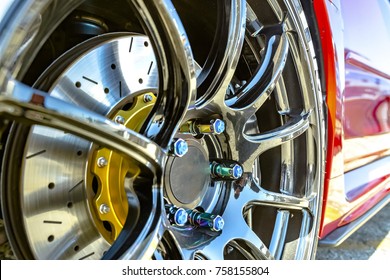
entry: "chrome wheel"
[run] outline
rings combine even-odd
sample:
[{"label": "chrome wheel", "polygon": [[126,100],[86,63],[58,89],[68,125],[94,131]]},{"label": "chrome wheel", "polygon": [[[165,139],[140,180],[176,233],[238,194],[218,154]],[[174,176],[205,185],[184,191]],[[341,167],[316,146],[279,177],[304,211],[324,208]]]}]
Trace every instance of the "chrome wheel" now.
[{"label": "chrome wheel", "polygon": [[314,257],[320,216],[324,165],[324,116],[317,64],[309,28],[300,1],[221,1],[199,1],[195,4],[183,1],[114,1],[113,6],[99,0],[63,2],[47,0],[16,3],[1,26],[1,79],[0,114],[3,120],[5,146],[2,161],[2,212],[10,245],[18,258],[61,259],[309,259]]}]

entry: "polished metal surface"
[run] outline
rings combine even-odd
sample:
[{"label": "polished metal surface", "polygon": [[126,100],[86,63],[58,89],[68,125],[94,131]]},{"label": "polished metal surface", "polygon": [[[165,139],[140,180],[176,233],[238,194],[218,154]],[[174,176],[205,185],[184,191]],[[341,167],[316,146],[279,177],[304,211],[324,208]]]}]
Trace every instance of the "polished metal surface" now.
[{"label": "polished metal surface", "polygon": [[[150,36],[119,34],[84,51],[54,82],[49,95],[23,85],[6,65],[2,69],[4,84],[0,98],[0,115],[22,123],[45,125],[33,129],[29,135],[22,164],[22,211],[28,243],[37,258],[103,258],[126,259],[151,257],[158,248],[164,234],[170,235],[170,246],[175,247],[181,259],[218,259],[241,258],[248,259],[313,258],[317,241],[324,170],[324,118],[315,57],[308,27],[298,1],[264,1],[261,6],[274,11],[276,22],[262,26],[261,18],[262,8],[242,0],[217,1],[218,5],[226,5],[222,14],[226,21],[217,23],[224,37],[212,46],[220,49],[215,58],[205,62],[198,71],[185,28],[171,1],[149,1],[133,0],[134,6]],[[140,212],[138,221],[129,216],[123,230],[111,247],[100,235],[91,218],[85,194],[85,175],[90,159],[88,154],[91,146],[90,141],[119,153],[142,169],[148,176],[135,179],[125,187],[129,194],[127,204],[132,205],[133,183],[150,177],[145,204],[150,211]],[[154,92],[157,96],[154,109],[145,119],[145,123],[139,134],[124,127],[120,119],[110,120],[117,111],[139,93]],[[241,51],[244,44],[249,47],[258,65],[247,80],[235,88],[236,69],[242,57]],[[223,120],[224,132],[204,134],[181,133],[180,128],[191,120],[199,120],[203,124],[212,119]],[[168,216],[165,204],[199,213],[199,222],[182,223],[182,217]],[[210,165],[212,161],[230,163],[232,176],[211,177]],[[188,146],[188,153],[176,146],[175,156],[167,156],[169,148],[177,138],[183,138]],[[252,41],[245,40],[245,23],[252,23]],[[287,83],[292,68],[295,87]],[[17,16],[14,26],[22,26],[23,22]],[[111,209],[100,204],[103,214]],[[91,164],[105,166],[103,160]],[[43,11],[43,7],[36,7],[37,14]],[[273,108],[274,114],[267,113],[267,108]],[[299,225],[291,226],[293,217]],[[269,241],[263,238],[263,234],[271,236]]]},{"label": "polished metal surface", "polygon": [[[43,259],[72,258],[101,258],[103,254],[110,246],[95,228],[88,209],[86,186],[88,182],[86,177],[88,156],[91,143],[62,131],[41,126],[34,126],[31,130],[26,143],[25,158],[22,168],[22,187],[24,226],[36,258]],[[126,36],[97,46],[86,55],[73,62],[57,80],[53,85],[50,96],[31,91],[31,102],[39,101],[46,107],[51,108],[52,103],[58,102],[55,109],[62,118],[68,115],[70,119],[76,115],[82,124],[69,129],[70,121],[59,126],[53,115],[44,121],[41,117],[44,113],[38,112],[34,115],[29,112],[31,109],[26,108],[24,114],[32,116],[30,122],[37,123],[52,121],[49,125],[84,136],[90,132],[84,123],[96,126],[98,130],[113,131],[117,130],[123,138],[122,142],[134,147],[118,150],[136,158],[140,158],[139,148],[149,155],[140,164],[150,167],[155,174],[161,166],[165,156],[158,146],[120,125],[110,123],[94,113],[89,114],[80,107],[92,109],[101,114],[107,114],[120,103],[133,96],[141,90],[149,90],[156,87],[157,79],[156,67],[150,67],[150,63],[155,63],[153,51],[146,47],[147,38],[143,36]],[[29,88],[16,83],[13,89],[14,97],[27,100]],[[120,141],[114,138],[108,146],[116,151]],[[100,157],[96,164],[100,167],[107,166],[107,158]],[[135,69],[146,68],[143,75],[134,75]],[[97,143],[97,136],[89,134],[89,139]],[[109,141],[109,137],[102,139],[103,145]],[[13,110],[8,113],[21,115],[21,113]],[[3,102],[7,105],[7,97],[1,97]],[[17,105],[12,104],[8,107],[11,111]],[[70,103],[76,103],[79,107],[71,107]],[[135,146],[138,152],[130,152]],[[128,50],[131,44],[133,55]],[[43,214],[41,206],[46,210]],[[143,83],[138,82],[142,79]]]}]

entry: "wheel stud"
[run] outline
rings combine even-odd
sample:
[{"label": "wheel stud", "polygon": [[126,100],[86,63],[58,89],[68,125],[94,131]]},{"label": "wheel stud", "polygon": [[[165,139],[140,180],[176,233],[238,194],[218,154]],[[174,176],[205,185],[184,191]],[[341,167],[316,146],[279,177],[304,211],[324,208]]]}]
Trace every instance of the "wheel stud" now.
[{"label": "wheel stud", "polygon": [[98,168],[99,167],[101,168],[107,166],[108,162],[106,158],[104,157],[99,157],[97,161]]},{"label": "wheel stud", "polygon": [[240,165],[236,163],[226,164],[222,163],[212,162],[210,165],[211,174],[214,178],[223,179],[227,179],[236,180],[242,177],[243,173],[243,169]]},{"label": "wheel stud", "polygon": [[188,216],[188,221],[191,225],[203,228],[207,228],[217,232],[222,230],[224,226],[224,221],[222,217],[221,216],[208,213],[202,212],[196,209],[192,210],[187,210]]},{"label": "wheel stud", "polygon": [[188,215],[185,209],[176,207],[177,206],[171,205],[165,205],[166,213],[167,213],[167,217],[169,221],[172,225],[183,226],[187,223],[188,219]]},{"label": "wheel stud", "polygon": [[188,151],[188,146],[187,142],[183,139],[179,138],[180,139],[176,139],[171,146],[171,152],[174,156],[181,157],[185,155]]},{"label": "wheel stud", "polygon": [[214,119],[207,123],[196,120],[192,120],[188,121],[183,125],[182,125],[180,129],[180,133],[193,134],[191,135],[196,136],[204,134],[220,134],[224,132],[225,130],[225,123],[223,120],[219,119]]}]

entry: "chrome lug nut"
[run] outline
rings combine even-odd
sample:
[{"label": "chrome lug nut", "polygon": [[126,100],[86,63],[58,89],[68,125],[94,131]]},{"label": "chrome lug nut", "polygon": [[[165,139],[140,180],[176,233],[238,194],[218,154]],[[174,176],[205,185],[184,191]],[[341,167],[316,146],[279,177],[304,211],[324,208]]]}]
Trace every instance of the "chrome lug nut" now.
[{"label": "chrome lug nut", "polygon": [[165,205],[166,212],[167,214],[167,218],[172,225],[183,226],[187,223],[188,219],[188,215],[185,209],[177,207],[173,205]]},{"label": "chrome lug nut", "polygon": [[173,143],[171,148],[172,154],[178,157],[181,157],[185,155],[188,151],[188,146],[187,142],[183,139],[180,138],[176,140]]},{"label": "chrome lug nut", "polygon": [[106,158],[104,157],[99,157],[97,161],[97,166],[101,168],[107,166],[108,162]]},{"label": "chrome lug nut", "polygon": [[224,132],[225,130],[225,123],[223,120],[219,119],[213,119],[207,123],[197,120],[190,120],[188,121],[180,127],[180,133],[193,134],[191,135],[196,136],[204,134],[220,134]]},{"label": "chrome lug nut", "polygon": [[188,221],[191,225],[212,230],[213,231],[217,231],[217,232],[222,230],[224,226],[224,221],[222,217],[218,215],[215,215],[210,213],[200,212],[199,210],[195,209],[193,210],[187,210],[188,216]]},{"label": "chrome lug nut", "polygon": [[213,161],[210,165],[211,174],[214,178],[225,179],[236,180],[242,177],[243,173],[243,169],[241,165],[237,164],[226,164],[214,162]]},{"label": "chrome lug nut", "polygon": [[115,117],[115,121],[116,123],[121,124],[123,125],[125,122],[125,118],[119,115]]}]

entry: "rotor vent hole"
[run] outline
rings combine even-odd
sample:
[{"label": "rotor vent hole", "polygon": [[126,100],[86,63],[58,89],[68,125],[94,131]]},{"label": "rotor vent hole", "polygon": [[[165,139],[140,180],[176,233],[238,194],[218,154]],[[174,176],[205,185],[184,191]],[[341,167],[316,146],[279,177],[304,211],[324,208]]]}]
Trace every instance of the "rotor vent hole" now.
[{"label": "rotor vent hole", "polygon": [[104,91],[107,95],[110,91],[109,88],[105,88]]},{"label": "rotor vent hole", "polygon": [[79,88],[81,87],[81,82],[77,81],[75,84],[76,87]]},{"label": "rotor vent hole", "polygon": [[141,78],[137,81],[141,84],[143,83],[143,79]]},{"label": "rotor vent hole", "polygon": [[50,242],[54,241],[54,235],[50,235],[49,237],[48,235],[48,242]]},{"label": "rotor vent hole", "polygon": [[114,70],[116,69],[116,64],[111,64],[111,69]]},{"label": "rotor vent hole", "polygon": [[51,183],[48,184],[48,188],[50,189],[54,189],[55,185],[52,181]]},{"label": "rotor vent hole", "polygon": [[150,46],[149,45],[149,44],[146,40],[144,43],[145,48],[146,47]]},{"label": "rotor vent hole", "polygon": [[73,203],[72,202],[68,202],[67,204],[67,208],[72,208],[73,207]]},{"label": "rotor vent hole", "polygon": [[80,250],[80,248],[77,244],[74,248],[75,253],[76,252]]},{"label": "rotor vent hole", "polygon": [[84,153],[80,150],[78,152],[77,150],[77,155],[80,156]]}]

